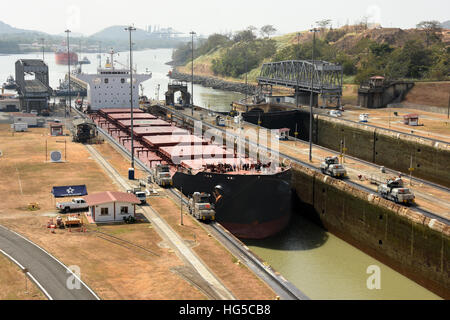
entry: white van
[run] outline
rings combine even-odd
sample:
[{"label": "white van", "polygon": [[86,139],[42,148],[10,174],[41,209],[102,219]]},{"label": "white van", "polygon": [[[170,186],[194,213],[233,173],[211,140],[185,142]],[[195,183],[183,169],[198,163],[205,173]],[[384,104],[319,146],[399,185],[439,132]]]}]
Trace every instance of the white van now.
[{"label": "white van", "polygon": [[364,114],[360,114],[359,119],[359,121],[363,123],[367,123],[369,120],[369,114],[365,113]]}]

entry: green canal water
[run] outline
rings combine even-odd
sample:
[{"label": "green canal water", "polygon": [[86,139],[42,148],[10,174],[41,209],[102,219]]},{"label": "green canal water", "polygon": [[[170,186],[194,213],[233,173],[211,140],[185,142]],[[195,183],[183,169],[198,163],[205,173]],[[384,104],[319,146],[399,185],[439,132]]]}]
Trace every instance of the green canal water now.
[{"label": "green canal water", "polygon": [[[291,282],[311,299],[335,299],[388,300],[397,299],[401,300],[418,299],[422,300],[441,299],[439,297],[394,270],[326,231],[309,220],[300,216],[294,216],[290,225],[287,230],[272,238],[260,241],[244,241],[248,246],[260,257]],[[366,272],[370,266],[378,266],[380,270],[380,289],[369,290],[367,286],[367,279],[373,275]]]},{"label": "green canal water", "polygon": [[[273,238],[262,241],[248,241],[247,245],[259,256],[267,262],[308,296],[313,299],[439,299],[439,297],[352,246],[329,233],[303,217],[294,216],[289,228],[281,234]],[[172,49],[157,49],[134,52],[134,60],[140,73],[147,69],[153,73],[152,79],[143,83],[145,93],[148,97],[157,98],[159,84],[159,98],[163,99],[169,80],[166,73],[172,68],[164,63],[171,60]],[[194,85],[194,104],[204,107],[209,107],[216,111],[228,111],[231,101],[241,99],[244,95],[237,93],[223,91]],[[38,59],[43,57],[39,54],[26,54],[0,56],[0,83],[4,82],[9,74],[14,75],[14,62],[19,59]],[[51,87],[56,88],[60,79],[63,79],[67,70],[67,66],[59,66],[55,64],[54,54],[46,53],[46,61],[49,66]],[[381,290],[368,290],[366,284],[370,274],[366,273],[368,266],[378,266],[381,270]],[[87,56],[93,64],[82,67],[86,73],[96,72],[98,64],[97,54],[82,54],[81,57]],[[126,65],[127,59],[127,53],[120,53],[117,59]],[[106,60],[107,55],[103,54],[102,61]]]}]

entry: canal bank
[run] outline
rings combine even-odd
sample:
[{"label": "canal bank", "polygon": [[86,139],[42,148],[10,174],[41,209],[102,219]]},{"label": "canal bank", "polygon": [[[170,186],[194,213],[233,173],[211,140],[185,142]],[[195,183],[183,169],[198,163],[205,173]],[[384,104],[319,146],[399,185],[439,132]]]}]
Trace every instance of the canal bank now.
[{"label": "canal bank", "polygon": [[[379,260],[443,297],[449,297],[449,270],[448,266],[449,256],[449,226],[426,217],[409,209],[381,199],[364,189],[353,187],[345,182],[329,178],[317,171],[289,160],[286,164],[291,164],[294,170],[292,185],[300,203],[301,213],[312,218],[331,232],[349,243]],[[186,115],[177,114],[184,119],[185,125],[192,121]],[[233,145],[235,137],[231,136]],[[224,139],[228,138],[223,134]]]},{"label": "canal bank", "polygon": [[[441,141],[373,126],[369,124],[363,124],[318,114],[314,115],[313,133],[313,143],[340,152],[344,146],[348,155],[399,171],[405,174],[410,174],[409,168],[413,168],[415,176],[450,188],[450,144]],[[305,141],[309,141],[309,126],[310,116],[308,110],[301,109],[281,112],[257,113],[247,113],[244,117],[245,121],[256,124],[260,121],[262,127],[270,129],[291,128],[291,134],[298,131],[298,138]],[[271,110],[271,105],[258,106],[259,109]]]}]

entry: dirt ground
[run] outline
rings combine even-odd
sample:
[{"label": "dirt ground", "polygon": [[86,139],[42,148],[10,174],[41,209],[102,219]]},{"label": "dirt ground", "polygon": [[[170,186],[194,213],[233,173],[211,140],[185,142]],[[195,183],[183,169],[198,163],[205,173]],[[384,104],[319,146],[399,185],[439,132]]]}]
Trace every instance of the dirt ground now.
[{"label": "dirt ground", "polygon": [[25,276],[17,265],[2,254],[0,252],[0,300],[45,300],[46,298],[44,295],[30,279],[25,280]]},{"label": "dirt ground", "polygon": [[[450,121],[446,115],[422,111],[413,109],[399,108],[388,108],[384,109],[372,109],[368,110],[356,109],[357,110],[350,109],[345,111],[344,118],[356,121],[359,121],[359,115],[362,113],[369,113],[369,124],[378,126],[384,128],[388,128],[407,133],[412,133],[421,136],[450,142]],[[411,126],[403,124],[403,116],[409,114],[419,114],[419,126]],[[396,111],[399,116],[394,116]]]},{"label": "dirt ground", "polygon": [[[103,299],[119,299],[182,300],[187,299],[200,300],[208,298],[194,285],[179,274],[184,265],[183,261],[170,249],[147,221],[134,225],[113,225],[99,226],[86,224],[88,232],[81,232],[77,229],[71,230],[57,230],[55,234],[50,233],[46,226],[48,220],[59,215],[54,208],[55,202],[50,193],[52,186],[82,184],[86,184],[89,194],[97,192],[119,189],[93,159],[83,145],[72,143],[70,137],[48,137],[48,129],[33,129],[25,133],[11,133],[8,125],[0,125],[0,149],[3,154],[0,160],[0,192],[5,195],[0,206],[0,224],[20,233],[44,248],[68,266],[77,265],[81,270],[81,278]],[[234,294],[238,299],[274,299],[275,295],[271,289],[251,272],[241,265],[238,265],[232,255],[214,239],[209,237],[207,232],[194,220],[185,214],[185,226],[179,226],[179,206],[166,197],[161,197],[154,201],[154,205],[186,242],[194,246],[197,254]],[[130,163],[109,145],[105,144],[95,146],[110,163],[125,177]],[[47,150],[62,150],[64,159],[64,143],[57,142],[67,140],[67,162],[56,164],[45,162],[45,143],[47,139]],[[22,276],[0,267],[1,290],[3,283],[20,283]],[[38,202],[41,210],[29,211],[27,205],[32,202]],[[10,293],[4,290],[11,299],[27,299],[18,293]],[[137,169],[136,174],[138,178],[145,178],[146,174]]]},{"label": "dirt ground", "polygon": [[[167,249],[162,249],[158,245],[162,240],[149,224],[102,226],[99,230],[133,242],[159,255],[153,255],[146,251],[127,244],[109,236],[97,233],[95,226],[88,226],[88,233],[72,232],[65,230],[58,230],[55,234],[51,234],[46,227],[48,220],[57,215],[50,192],[52,186],[75,184],[86,184],[89,193],[112,190],[118,190],[96,162],[90,158],[89,154],[83,145],[72,143],[67,136],[68,163],[52,164],[45,162],[45,140],[48,140],[48,150],[64,150],[64,144],[56,143],[65,137],[49,137],[46,129],[32,129],[28,132],[11,134],[8,125],[0,125],[0,149],[4,153],[0,160],[0,192],[4,195],[0,208],[0,224],[19,232],[46,249],[68,266],[75,265],[81,267],[82,279],[103,299],[205,299],[204,294],[170,270],[174,267],[182,266],[183,262]],[[18,279],[14,273],[7,273],[0,269],[0,276],[12,283]],[[29,202],[38,202],[41,209],[37,211],[28,211]]]},{"label": "dirt ground", "polygon": [[231,290],[237,299],[242,300],[261,300],[274,299],[276,296],[271,289],[242,264],[237,264],[236,258],[230,253],[216,240],[208,235],[202,227],[200,222],[198,222],[190,216],[185,214],[183,216],[183,226],[180,225],[180,208],[179,204],[175,204],[173,200],[165,197],[151,199],[151,206],[170,224],[172,228],[186,240],[191,242],[194,246],[194,250],[197,254],[208,266],[213,271],[216,276],[220,278],[227,288]]},{"label": "dirt ground", "polygon": [[[158,212],[162,218],[169,223],[172,228],[188,243],[192,245],[197,254],[208,266],[212,271],[237,298],[245,300],[254,299],[259,300],[274,299],[276,296],[272,290],[249,270],[246,267],[236,263],[236,259],[219,243],[213,238],[208,236],[208,233],[202,228],[200,223],[184,212],[183,217],[183,226],[180,225],[180,204],[173,201],[172,199],[165,195],[164,190],[160,190],[161,196],[150,198],[148,201],[154,210]],[[109,144],[94,147],[104,156],[110,159],[109,162],[120,172],[125,172],[128,167],[128,161],[120,154],[115,151]],[[141,171],[140,175],[145,175]]]},{"label": "dirt ground", "polygon": [[450,82],[420,82],[416,83],[414,87],[408,94],[403,102],[423,105],[436,106],[438,107],[447,108],[449,103],[450,95]]}]

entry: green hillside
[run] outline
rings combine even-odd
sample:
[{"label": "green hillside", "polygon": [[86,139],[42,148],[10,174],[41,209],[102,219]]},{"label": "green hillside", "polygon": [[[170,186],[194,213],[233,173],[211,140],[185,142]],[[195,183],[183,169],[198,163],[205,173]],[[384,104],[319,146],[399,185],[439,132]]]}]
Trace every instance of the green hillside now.
[{"label": "green hillside", "polygon": [[[316,37],[315,55],[317,59],[342,64],[344,71],[344,78],[346,83],[358,83],[373,75],[382,75],[389,79],[439,80],[450,80],[450,48],[442,40],[444,35],[439,27],[423,24],[420,28],[405,30],[397,28],[378,28],[370,29],[363,25],[347,26],[337,29],[321,28]],[[196,74],[243,81],[247,70],[249,81],[255,81],[264,62],[290,60],[310,60],[312,56],[313,33],[308,31],[299,32],[273,37],[257,37],[255,28],[249,28],[230,35],[215,34],[206,39],[195,44],[195,53],[194,68]],[[190,73],[191,67],[191,42],[180,46],[173,54],[173,63],[180,72]]]}]

